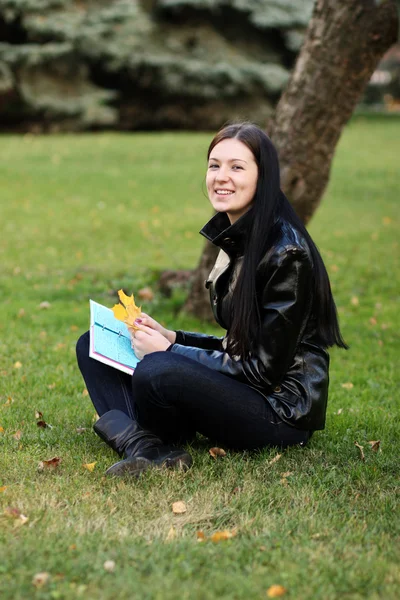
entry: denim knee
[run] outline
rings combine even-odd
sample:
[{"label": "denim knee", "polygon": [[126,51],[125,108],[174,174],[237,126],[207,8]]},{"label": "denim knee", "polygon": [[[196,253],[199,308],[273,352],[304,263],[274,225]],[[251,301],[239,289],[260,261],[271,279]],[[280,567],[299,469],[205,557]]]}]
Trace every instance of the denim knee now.
[{"label": "denim knee", "polygon": [[145,356],[138,364],[135,370],[133,379],[135,384],[140,386],[152,383],[157,379],[161,377],[162,378],[169,373],[171,373],[171,360],[172,356],[169,352],[159,351]]}]

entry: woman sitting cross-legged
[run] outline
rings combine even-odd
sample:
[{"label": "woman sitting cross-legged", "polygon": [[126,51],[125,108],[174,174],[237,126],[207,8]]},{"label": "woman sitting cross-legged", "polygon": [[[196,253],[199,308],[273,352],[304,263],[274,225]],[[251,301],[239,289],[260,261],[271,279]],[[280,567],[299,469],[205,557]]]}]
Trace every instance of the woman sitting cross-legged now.
[{"label": "woman sitting cross-legged", "polygon": [[107,469],[107,473],[137,475],[152,465],[188,468],[193,460],[181,446],[199,432],[226,448],[255,449],[271,446],[305,445],[314,431],[324,428],[328,391],[329,346],[347,347],[341,335],[327,272],[317,248],[280,188],[280,177],[277,153],[270,139],[261,129],[249,122],[227,126],[217,133],[209,146],[206,182],[209,199],[216,213],[200,232],[221,250],[207,281],[215,320],[227,331],[224,337],[167,329],[144,312],[136,323],[139,328],[132,336],[132,347],[140,361],[132,377],[89,358],[89,338],[86,332],[77,343],[78,362],[92,401],[100,417],[94,426],[96,433],[124,459]]}]

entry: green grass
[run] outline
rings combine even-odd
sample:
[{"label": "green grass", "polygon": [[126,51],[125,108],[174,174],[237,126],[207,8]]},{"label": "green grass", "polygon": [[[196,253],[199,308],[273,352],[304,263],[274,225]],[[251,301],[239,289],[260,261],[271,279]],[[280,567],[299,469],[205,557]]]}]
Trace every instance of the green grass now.
[{"label": "green grass", "polygon": [[[398,141],[400,137],[400,120],[360,119],[352,121],[341,138],[327,195],[310,228],[328,266],[345,336],[351,351],[332,351],[331,385],[326,430],[316,433],[307,449],[289,449],[273,464],[277,450],[237,454],[215,461],[209,456],[207,440],[200,440],[192,449],[195,465],[188,473],[149,472],[138,481],[105,480],[103,472],[117,458],[91,431],[94,412],[75,363],[74,347],[77,336],[88,328],[88,298],[112,305],[118,287],[135,292],[147,284],[154,287],[160,268],[194,268],[204,243],[197,232],[212,214],[203,192],[204,160],[209,134],[109,134],[43,137],[0,137],[1,217],[0,425],[0,597],[6,599],[213,599],[263,599],[272,584],[284,585],[287,599],[397,599],[400,582],[399,522],[399,298]],[[158,295],[144,308],[168,326],[218,331],[178,312],[184,293],[178,291],[168,300]],[[236,537],[221,543],[197,542],[196,531],[212,532],[237,529]],[[38,462],[57,455],[63,459],[56,471],[38,471]],[[34,574],[44,571],[50,574],[49,582],[38,590],[31,584]],[[29,518],[25,524],[6,515],[7,507],[16,508]],[[186,501],[187,513],[174,516],[170,505],[177,500]],[[36,426],[35,411],[41,411],[52,429],[41,429]],[[381,439],[381,450],[374,454],[367,442]],[[115,560],[115,572],[106,572],[104,561]],[[355,441],[364,446],[365,462],[361,461]],[[93,473],[81,465],[97,461]],[[38,308],[46,300],[51,308]]]}]

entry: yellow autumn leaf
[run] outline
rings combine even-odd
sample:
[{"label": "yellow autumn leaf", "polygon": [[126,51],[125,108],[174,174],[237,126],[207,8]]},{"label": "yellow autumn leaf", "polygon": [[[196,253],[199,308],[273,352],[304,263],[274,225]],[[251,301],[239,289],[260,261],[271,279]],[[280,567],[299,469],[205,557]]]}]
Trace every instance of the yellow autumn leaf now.
[{"label": "yellow autumn leaf", "polygon": [[5,491],[7,488],[7,486],[1,486],[0,489],[0,493],[6,492]]},{"label": "yellow autumn leaf", "polygon": [[3,433],[4,431],[4,429],[1,425],[0,427],[0,433]]},{"label": "yellow autumn leaf", "polygon": [[218,531],[213,534],[212,534],[210,538],[212,542],[217,543],[221,541],[226,541],[224,540],[230,539],[236,535],[236,531],[234,530],[230,531],[228,530],[224,530],[222,531]]},{"label": "yellow autumn leaf", "polygon": [[83,467],[87,469],[90,473],[91,472],[94,470],[95,466],[97,463],[97,461],[96,461],[92,463],[83,464]]},{"label": "yellow autumn leaf", "polygon": [[128,315],[127,311],[123,305],[121,304],[115,304],[112,309],[115,317],[115,318],[121,321],[125,321]]},{"label": "yellow autumn leaf", "polygon": [[137,325],[135,324],[135,320],[140,316],[141,312],[141,307],[137,307],[137,306],[133,304],[134,305],[129,305],[126,310],[128,314],[128,315],[124,321],[128,326],[130,328],[134,330],[138,329]]},{"label": "yellow autumn leaf", "polygon": [[131,330],[137,330],[138,328],[134,321],[141,315],[141,307],[137,307],[135,303],[133,293],[131,296],[127,296],[122,289],[118,291],[120,301],[120,304],[116,304],[112,309],[115,317],[119,320],[124,322]]},{"label": "yellow autumn leaf", "polygon": [[352,382],[347,382],[342,384],[341,383],[341,387],[348,390],[353,389],[354,385]]},{"label": "yellow autumn leaf", "polygon": [[131,296],[127,296],[121,288],[118,292],[118,295],[121,303],[126,307],[130,305],[134,305],[134,298],[133,293]]},{"label": "yellow autumn leaf", "polygon": [[280,585],[273,585],[268,588],[267,593],[267,597],[270,598],[275,598],[283,596],[286,592],[287,590],[284,586]]},{"label": "yellow autumn leaf", "polygon": [[13,366],[14,366],[15,369],[20,369],[22,367],[22,363],[20,361],[16,361]]}]

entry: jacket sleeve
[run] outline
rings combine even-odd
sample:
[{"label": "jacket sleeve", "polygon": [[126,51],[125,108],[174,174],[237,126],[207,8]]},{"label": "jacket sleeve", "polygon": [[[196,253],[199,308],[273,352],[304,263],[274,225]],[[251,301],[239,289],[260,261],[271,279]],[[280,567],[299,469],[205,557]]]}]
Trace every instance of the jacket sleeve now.
[{"label": "jacket sleeve", "polygon": [[172,346],[171,351],[182,354],[224,374],[228,375],[262,390],[268,391],[280,382],[289,368],[294,357],[297,346],[303,334],[311,308],[313,275],[311,260],[304,249],[295,246],[287,248],[282,248],[279,252],[275,252],[263,269],[260,299],[261,332],[259,346],[246,360],[234,357],[221,350],[208,350],[186,346],[177,343]]},{"label": "jacket sleeve", "polygon": [[189,332],[180,330],[176,330],[176,343],[185,346],[191,346],[196,348],[200,348],[210,350],[222,350],[222,343],[223,337],[219,337],[196,332]]}]

